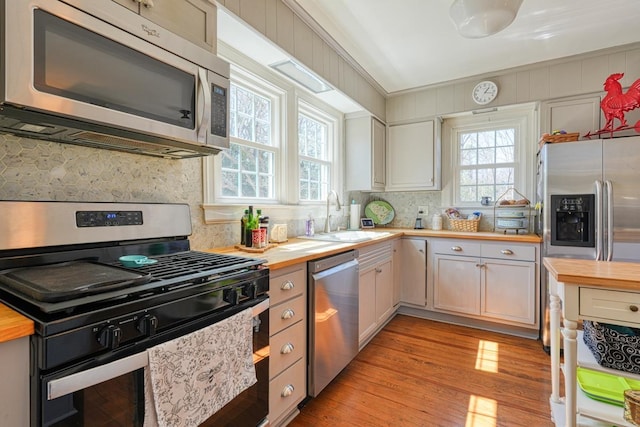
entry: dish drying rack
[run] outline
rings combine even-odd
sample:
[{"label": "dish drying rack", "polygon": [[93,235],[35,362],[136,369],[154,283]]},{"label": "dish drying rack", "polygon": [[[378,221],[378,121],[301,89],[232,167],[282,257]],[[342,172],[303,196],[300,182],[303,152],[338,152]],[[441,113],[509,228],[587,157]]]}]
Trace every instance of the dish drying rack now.
[{"label": "dish drying rack", "polygon": [[517,234],[521,231],[528,232],[530,223],[531,213],[530,201],[524,195],[514,188],[510,188],[499,196],[494,204],[494,231],[503,231],[505,235],[510,230]]}]

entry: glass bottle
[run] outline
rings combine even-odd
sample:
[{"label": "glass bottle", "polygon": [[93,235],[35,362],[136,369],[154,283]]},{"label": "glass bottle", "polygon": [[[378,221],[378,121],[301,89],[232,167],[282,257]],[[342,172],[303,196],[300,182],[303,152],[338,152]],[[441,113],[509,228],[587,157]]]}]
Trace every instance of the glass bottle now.
[{"label": "glass bottle", "polygon": [[241,245],[245,245],[246,241],[246,226],[248,218],[249,210],[245,208],[244,213],[244,214],[241,218],[241,233],[240,243]]}]

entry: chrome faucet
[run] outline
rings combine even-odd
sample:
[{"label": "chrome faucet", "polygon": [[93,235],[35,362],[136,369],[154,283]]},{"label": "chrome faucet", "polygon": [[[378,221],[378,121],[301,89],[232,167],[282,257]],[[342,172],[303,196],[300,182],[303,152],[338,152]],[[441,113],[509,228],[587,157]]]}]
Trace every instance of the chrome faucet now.
[{"label": "chrome faucet", "polygon": [[324,230],[325,234],[330,232],[330,220],[331,214],[330,216],[329,211],[331,196],[332,194],[335,195],[336,203],[336,211],[339,211],[341,208],[341,206],[338,195],[334,190],[332,190],[328,193],[327,200],[327,215]]}]

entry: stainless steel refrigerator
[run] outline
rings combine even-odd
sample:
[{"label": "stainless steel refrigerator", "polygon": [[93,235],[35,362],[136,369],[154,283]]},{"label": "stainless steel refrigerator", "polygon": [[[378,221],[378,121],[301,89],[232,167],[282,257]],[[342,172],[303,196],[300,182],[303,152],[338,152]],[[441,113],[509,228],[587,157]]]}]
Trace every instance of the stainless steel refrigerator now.
[{"label": "stainless steel refrigerator", "polygon": [[[537,198],[542,204],[542,213],[536,227],[543,237],[542,257],[559,257],[602,260],[607,261],[640,261],[640,136],[548,144],[541,149],[538,158],[538,183]],[[546,349],[549,345],[548,308],[548,289],[546,269],[541,265],[541,336]]]}]

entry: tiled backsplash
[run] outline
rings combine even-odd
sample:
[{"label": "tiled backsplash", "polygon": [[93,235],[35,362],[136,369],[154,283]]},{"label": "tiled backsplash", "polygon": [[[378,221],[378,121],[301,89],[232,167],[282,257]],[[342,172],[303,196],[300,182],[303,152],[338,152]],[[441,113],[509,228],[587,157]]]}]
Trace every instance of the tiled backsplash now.
[{"label": "tiled backsplash", "polygon": [[191,239],[193,250],[233,244],[239,242],[239,228],[232,224],[204,225],[201,207],[202,199],[202,159],[170,160],[50,142],[40,141],[0,134],[0,200],[42,200],[65,201],[188,203],[191,209],[193,232]]},{"label": "tiled backsplash", "polygon": [[[205,225],[202,208],[202,159],[169,160],[45,141],[41,141],[0,134],[0,200],[42,200],[65,201],[187,203],[191,209],[193,232],[191,239],[193,249],[202,250],[213,247],[233,245],[239,243],[239,223]],[[430,218],[434,212],[442,212],[440,192],[417,192],[364,193],[350,192],[344,204],[348,205],[353,199],[363,207],[372,200],[384,200],[393,205],[396,215],[389,227],[414,227],[418,206],[428,206],[428,215],[423,216],[425,228],[430,228]],[[304,234],[304,220],[276,221],[287,222],[290,236]],[[332,230],[339,226],[346,227],[348,209],[343,215],[334,217]],[[492,218],[485,217],[479,226],[481,230],[492,230]],[[316,231],[321,231],[325,218],[316,218]]]}]

